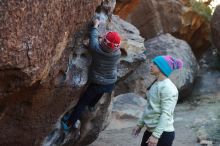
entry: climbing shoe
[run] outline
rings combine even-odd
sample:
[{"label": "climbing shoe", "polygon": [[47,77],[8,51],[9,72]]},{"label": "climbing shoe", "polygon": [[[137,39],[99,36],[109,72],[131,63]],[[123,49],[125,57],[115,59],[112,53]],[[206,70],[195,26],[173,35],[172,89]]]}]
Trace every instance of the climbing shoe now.
[{"label": "climbing shoe", "polygon": [[62,117],[61,122],[61,126],[64,131],[69,132],[71,129],[71,123],[69,123],[69,119],[71,115],[70,113],[67,113]]},{"label": "climbing shoe", "polygon": [[71,122],[67,120],[68,121],[64,121],[62,118],[61,122],[61,126],[65,133],[69,133],[70,131],[74,129],[78,129],[80,126],[80,120],[78,120],[74,123],[76,124],[69,123]]},{"label": "climbing shoe", "polygon": [[67,121],[65,121],[61,120],[61,125],[62,129],[66,132],[70,132],[71,130],[71,126],[68,125]]}]

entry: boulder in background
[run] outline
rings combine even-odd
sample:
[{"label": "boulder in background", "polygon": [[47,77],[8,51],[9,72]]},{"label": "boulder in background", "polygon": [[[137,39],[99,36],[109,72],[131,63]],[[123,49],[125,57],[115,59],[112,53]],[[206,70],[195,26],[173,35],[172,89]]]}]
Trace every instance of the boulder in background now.
[{"label": "boulder in background", "polygon": [[145,96],[146,88],[153,82],[154,78],[154,76],[150,75],[150,66],[151,60],[155,57],[159,55],[170,55],[176,58],[179,58],[183,60],[184,64],[182,69],[174,71],[170,76],[171,80],[175,83],[180,92],[180,99],[182,99],[189,96],[191,92],[192,86],[198,70],[198,64],[195,57],[192,52],[191,48],[190,47],[185,41],[177,39],[171,35],[169,34],[164,34],[149,40],[145,42],[146,54],[146,61],[139,66],[137,70],[136,70],[125,80],[119,83],[116,89],[116,93],[117,95],[122,93],[131,92],[137,93],[140,95]]}]

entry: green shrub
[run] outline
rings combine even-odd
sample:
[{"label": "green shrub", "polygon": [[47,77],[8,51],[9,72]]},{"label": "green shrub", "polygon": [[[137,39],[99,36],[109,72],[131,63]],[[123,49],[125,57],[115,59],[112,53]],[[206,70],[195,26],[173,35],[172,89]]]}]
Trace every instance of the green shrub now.
[{"label": "green shrub", "polygon": [[204,17],[207,21],[210,21],[211,20],[212,12],[212,8],[209,8],[211,7],[206,5],[200,0],[198,1],[194,0],[190,0],[190,3],[194,11],[195,11],[200,15]]}]

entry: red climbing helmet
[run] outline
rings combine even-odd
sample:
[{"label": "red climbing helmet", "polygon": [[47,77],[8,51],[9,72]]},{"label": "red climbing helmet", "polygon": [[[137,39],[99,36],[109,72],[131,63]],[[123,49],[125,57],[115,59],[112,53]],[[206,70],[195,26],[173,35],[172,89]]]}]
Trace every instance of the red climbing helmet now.
[{"label": "red climbing helmet", "polygon": [[119,32],[110,31],[109,32],[108,31],[104,37],[103,42],[108,48],[109,48],[113,50],[115,50],[119,49],[121,41],[121,39],[118,33]]}]

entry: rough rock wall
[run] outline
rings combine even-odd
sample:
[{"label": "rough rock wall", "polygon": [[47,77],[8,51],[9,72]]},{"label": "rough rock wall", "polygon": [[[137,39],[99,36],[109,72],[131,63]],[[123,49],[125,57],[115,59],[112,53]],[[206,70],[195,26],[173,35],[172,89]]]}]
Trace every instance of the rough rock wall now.
[{"label": "rough rock wall", "polygon": [[[115,13],[121,17],[123,19],[125,19],[130,16],[128,15],[133,12],[139,5],[140,4],[140,0],[118,0],[117,3],[116,7],[114,11],[114,13]],[[125,3],[129,3],[130,4],[125,4]]]},{"label": "rough rock wall", "polygon": [[215,10],[211,21],[211,29],[212,41],[215,46],[218,50],[219,55],[220,53],[220,40],[219,42],[220,36],[220,5],[218,5]]},{"label": "rough rock wall", "polygon": [[85,0],[81,1],[68,1],[64,0],[56,1],[41,1],[37,0],[29,1],[10,1],[4,0],[0,2],[0,49],[0,124],[1,130],[0,135],[0,145],[20,145],[24,146],[39,145],[56,120],[65,110],[71,101],[76,102],[78,95],[81,90],[69,85],[64,83],[65,72],[68,68],[69,56],[73,51],[74,48],[66,45],[71,42],[72,34],[76,33],[79,28],[90,19],[101,0],[90,2]]},{"label": "rough rock wall", "polygon": [[60,58],[73,32],[89,19],[93,13],[96,7],[100,2],[102,0],[96,0],[92,2],[89,2],[85,0],[79,1],[76,0],[72,1],[61,0],[57,1],[50,0],[46,1],[35,0],[31,1],[11,1],[3,0],[0,4],[1,15],[0,20],[0,49],[0,79],[2,82],[0,91],[1,95],[14,92],[24,87],[28,87],[40,80],[44,80],[48,75],[51,69],[57,62]]},{"label": "rough rock wall", "polygon": [[[201,54],[210,46],[209,35],[210,31],[209,22],[197,13],[193,11],[190,5],[188,5],[189,0],[140,0],[136,1],[134,0],[128,1],[124,0],[124,1],[118,0],[116,5],[115,14],[120,16],[127,21],[135,25],[139,29],[141,34],[145,39],[149,39],[163,33],[169,33],[173,35],[178,38],[182,39],[189,43],[192,48],[194,53],[195,53],[196,57],[200,57]],[[135,5],[135,8],[131,7]]]}]

